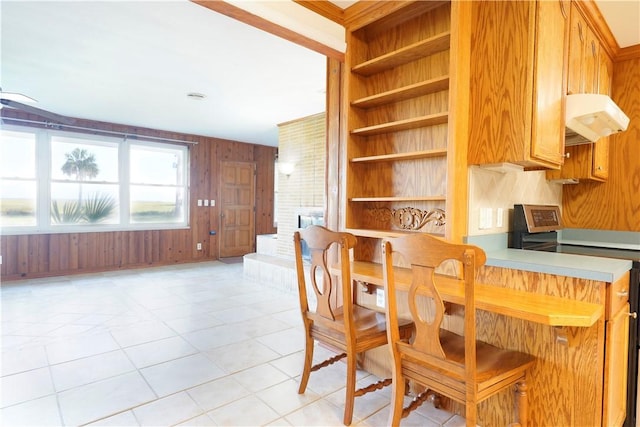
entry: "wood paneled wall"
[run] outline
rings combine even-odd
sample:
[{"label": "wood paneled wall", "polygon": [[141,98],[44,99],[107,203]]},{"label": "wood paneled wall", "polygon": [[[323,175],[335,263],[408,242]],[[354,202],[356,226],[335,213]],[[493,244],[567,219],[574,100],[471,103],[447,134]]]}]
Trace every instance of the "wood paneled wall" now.
[{"label": "wood paneled wall", "polygon": [[563,189],[563,218],[565,227],[640,232],[640,58],[635,58],[615,63],[614,67],[612,87],[613,91],[612,98],[630,118],[628,130],[610,137],[610,160],[608,181],[603,183],[581,183],[577,185],[565,185]]},{"label": "wood paneled wall", "polygon": [[[273,225],[273,178],[276,147],[264,146],[208,137],[83,120],[77,120],[75,125],[81,127],[195,142],[190,148],[190,225],[189,229],[55,234],[2,235],[0,239],[0,251],[2,262],[0,273],[3,280],[61,275],[168,264],[213,260],[218,258],[220,242],[216,235],[210,235],[209,230],[219,230],[219,207],[197,207],[197,199],[219,199],[218,188],[221,160],[256,162],[256,234],[267,234],[277,232]],[[38,121],[43,118],[14,110],[2,109],[2,116]],[[196,242],[202,242],[203,251],[196,251]]]}]

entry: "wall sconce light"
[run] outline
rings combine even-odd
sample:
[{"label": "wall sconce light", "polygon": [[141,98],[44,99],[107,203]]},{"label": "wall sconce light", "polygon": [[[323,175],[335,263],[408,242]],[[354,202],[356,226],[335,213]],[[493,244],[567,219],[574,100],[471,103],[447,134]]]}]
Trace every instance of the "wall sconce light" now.
[{"label": "wall sconce light", "polygon": [[280,172],[288,177],[293,173],[295,168],[295,164],[290,162],[278,162],[278,168]]}]

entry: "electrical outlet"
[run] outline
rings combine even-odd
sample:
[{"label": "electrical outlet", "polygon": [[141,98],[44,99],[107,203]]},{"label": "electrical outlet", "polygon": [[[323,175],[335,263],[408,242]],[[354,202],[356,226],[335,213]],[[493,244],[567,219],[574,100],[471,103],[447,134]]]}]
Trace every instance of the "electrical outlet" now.
[{"label": "electrical outlet", "polygon": [[203,250],[202,249],[202,243],[198,242],[196,246],[196,249],[199,251]]},{"label": "electrical outlet", "polygon": [[376,306],[379,307],[384,308],[385,306],[385,298],[384,289],[382,289],[378,288],[377,290],[376,288]]},{"label": "electrical outlet", "polygon": [[207,207],[209,206],[209,201],[208,199],[204,199],[204,206]]},{"label": "electrical outlet", "polygon": [[197,206],[201,207],[203,202],[202,203],[202,199],[198,199],[197,202]]},{"label": "electrical outlet", "polygon": [[213,199],[211,199],[210,204],[211,207],[215,207],[215,200]]}]

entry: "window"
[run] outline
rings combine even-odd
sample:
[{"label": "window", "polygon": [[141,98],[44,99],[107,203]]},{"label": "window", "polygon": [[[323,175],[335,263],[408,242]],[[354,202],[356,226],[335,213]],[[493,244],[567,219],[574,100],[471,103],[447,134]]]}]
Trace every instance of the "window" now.
[{"label": "window", "polygon": [[186,152],[156,145],[132,145],[131,149],[130,176],[130,222],[135,223],[182,223],[185,218],[185,162]]},{"label": "window", "polygon": [[2,129],[0,144],[0,199],[1,203],[0,218],[0,226],[5,227],[36,226],[37,221],[36,215],[37,205],[36,154],[36,135],[32,133],[15,132]]},{"label": "window", "polygon": [[17,234],[46,232],[108,231],[126,229],[175,228],[188,226],[188,148],[182,145],[151,142],[131,141],[92,135],[73,134],[44,130],[20,129],[3,129],[0,134],[1,173],[0,180],[0,222],[3,234]]}]

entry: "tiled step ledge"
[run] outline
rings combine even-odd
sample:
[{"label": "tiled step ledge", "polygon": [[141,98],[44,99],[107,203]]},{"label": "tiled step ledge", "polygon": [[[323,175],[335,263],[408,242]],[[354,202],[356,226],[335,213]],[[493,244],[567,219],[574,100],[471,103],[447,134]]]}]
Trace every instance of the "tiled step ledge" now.
[{"label": "tiled step ledge", "polygon": [[243,256],[243,273],[245,277],[257,281],[266,286],[273,287],[291,293],[297,293],[297,280],[294,260],[276,256],[254,253],[250,253]]}]

